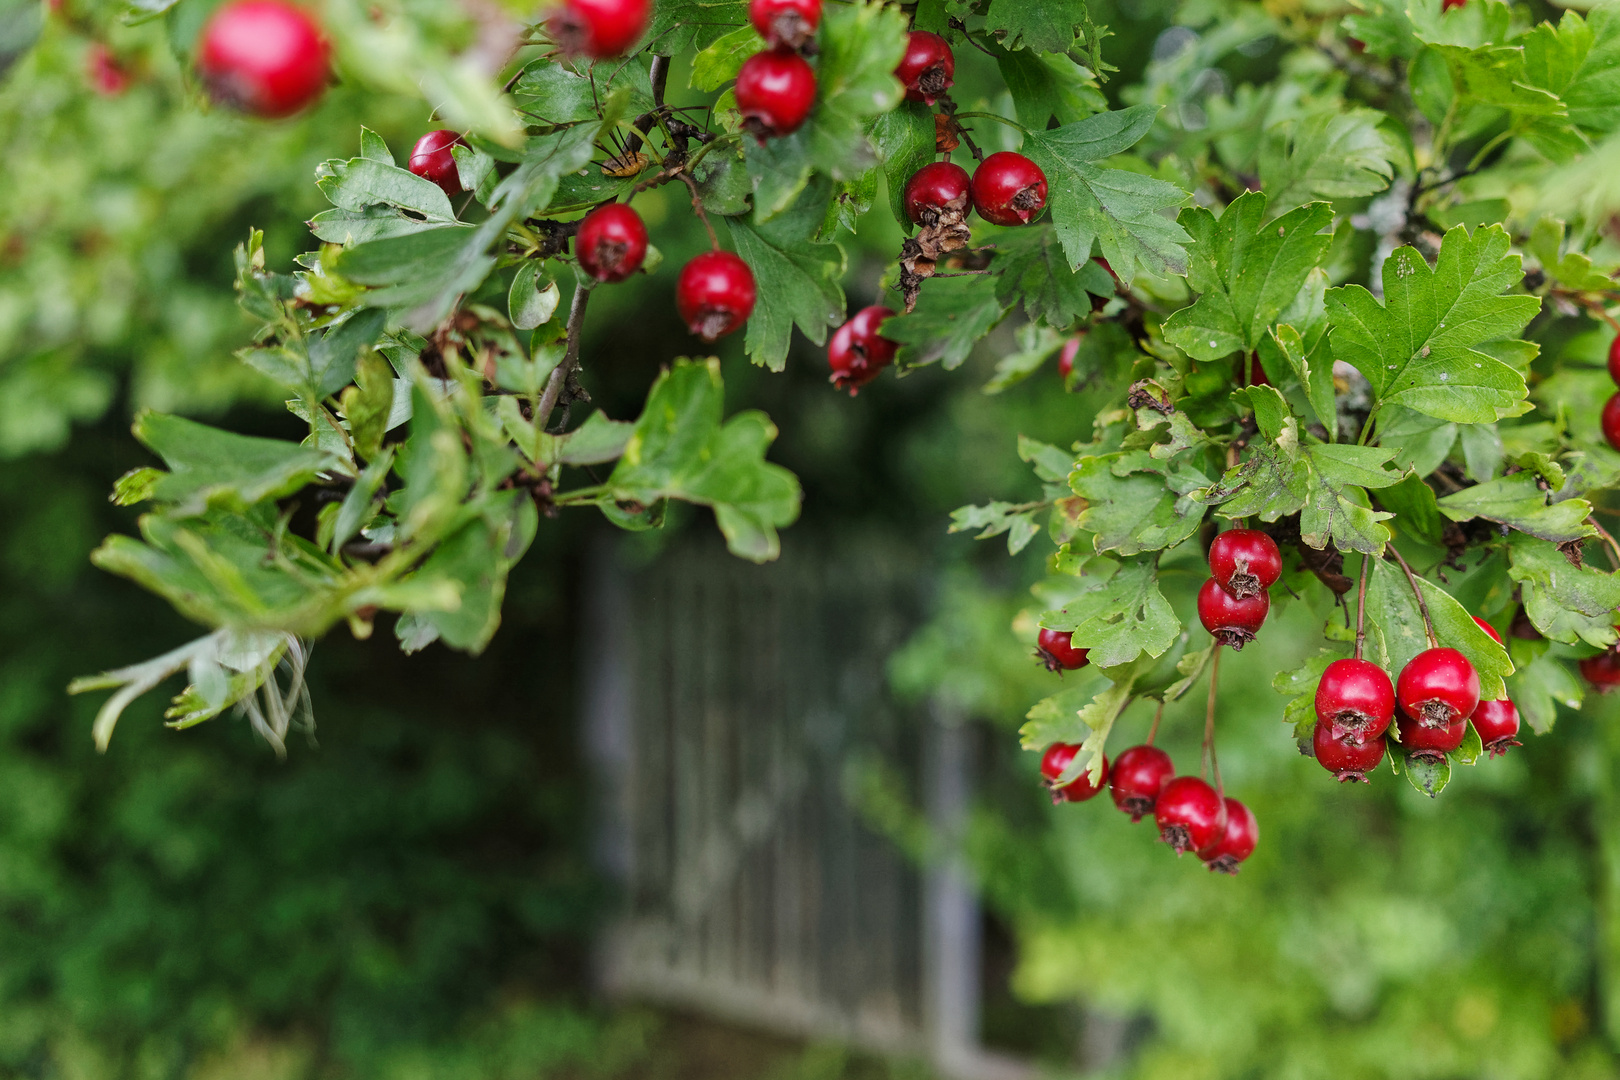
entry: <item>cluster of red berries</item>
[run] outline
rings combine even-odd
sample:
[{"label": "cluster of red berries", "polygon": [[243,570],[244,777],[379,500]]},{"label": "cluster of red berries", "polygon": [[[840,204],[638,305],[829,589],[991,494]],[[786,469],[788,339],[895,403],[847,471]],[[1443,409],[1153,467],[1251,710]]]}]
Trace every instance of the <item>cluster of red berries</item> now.
[{"label": "cluster of red berries", "polygon": [[749,21],[769,47],[746,60],[736,76],[734,92],[744,127],[760,140],[787,135],[802,126],[814,105],[817,87],[815,72],[801,53],[812,45],[821,17],[821,0],[750,0]]},{"label": "cluster of red berries", "polygon": [[[1601,418],[1602,433],[1609,444],[1620,451],[1620,392],[1610,397],[1602,409]],[[1611,379],[1620,385],[1620,336],[1617,336],[1609,347],[1607,366]]]},{"label": "cluster of red berries", "polygon": [[1043,754],[1040,769],[1055,802],[1085,802],[1107,786],[1116,807],[1138,821],[1152,813],[1162,839],[1179,854],[1193,851],[1211,870],[1233,874],[1256,847],[1259,824],[1251,810],[1239,800],[1224,796],[1196,775],[1176,777],[1170,756],[1150,743],[1132,747],[1119,754],[1112,764],[1104,756],[1100,776],[1094,785],[1088,770],[1066,785],[1057,784],[1081,748],[1074,744],[1054,743]]},{"label": "cluster of red berries", "polygon": [[1270,605],[1268,589],[1281,576],[1281,554],[1275,542],[1266,532],[1250,529],[1232,529],[1216,536],[1207,555],[1212,577],[1200,588],[1197,600],[1198,614],[1203,625],[1219,644],[1238,650],[1254,638],[1268,616]]},{"label": "cluster of red berries", "polygon": [[[1480,677],[1461,651],[1435,646],[1420,653],[1405,665],[1394,685],[1382,667],[1361,658],[1340,658],[1327,667],[1318,684],[1313,702],[1317,719],[1313,735],[1313,751],[1318,762],[1341,781],[1365,781],[1367,772],[1383,761],[1387,733],[1393,723],[1399,744],[1412,759],[1437,761],[1463,744],[1470,722],[1492,758],[1518,744],[1520,720],[1512,700],[1480,701]],[[1502,639],[1494,628],[1476,616],[1474,621],[1500,644]]]}]

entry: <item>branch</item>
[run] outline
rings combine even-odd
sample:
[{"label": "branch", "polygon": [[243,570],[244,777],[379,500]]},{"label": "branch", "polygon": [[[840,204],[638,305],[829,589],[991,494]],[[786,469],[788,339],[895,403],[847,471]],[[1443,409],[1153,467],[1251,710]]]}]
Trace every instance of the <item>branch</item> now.
[{"label": "branch", "polygon": [[567,324],[567,344],[564,357],[551,374],[541,397],[535,409],[534,420],[541,430],[545,430],[550,414],[556,405],[569,375],[577,365],[579,354],[579,339],[591,289],[589,285],[580,284],[576,287]]},{"label": "branch", "polygon": [[1365,638],[1365,598],[1370,559],[1364,554],[1359,577],[1357,603],[1357,614],[1354,658],[1358,660],[1363,658]]},{"label": "branch", "polygon": [[1210,682],[1206,713],[1206,722],[1203,746],[1203,764],[1212,773],[1217,791],[1224,798],[1224,790],[1219,771],[1214,742],[1215,710],[1217,698],[1219,663],[1221,652],[1221,646],[1217,641],[1211,663]]},{"label": "branch", "polygon": [[1425,627],[1429,648],[1437,647],[1438,642],[1427,605],[1416,577],[1409,565],[1392,544],[1385,544],[1385,553],[1400,565],[1404,572],[1418,604]]}]

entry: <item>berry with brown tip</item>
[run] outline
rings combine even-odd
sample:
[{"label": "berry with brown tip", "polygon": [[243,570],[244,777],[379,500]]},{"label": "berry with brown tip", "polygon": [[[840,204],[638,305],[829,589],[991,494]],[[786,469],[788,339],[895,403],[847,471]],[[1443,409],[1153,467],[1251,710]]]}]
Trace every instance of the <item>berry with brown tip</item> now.
[{"label": "berry with brown tip", "polygon": [[582,218],[576,238],[576,252],[581,268],[593,278],[606,283],[621,282],[641,268],[647,252],[648,234],[640,215],[628,204],[615,202],[598,207]]},{"label": "berry with brown tip", "polygon": [[620,56],[630,49],[646,30],[651,16],[652,0],[563,0],[548,22],[547,30],[566,55],[586,55],[596,60]]},{"label": "berry with brown tip", "polygon": [[1442,726],[1418,721],[1403,711],[1397,714],[1396,727],[1401,745],[1410,758],[1422,760],[1438,760],[1458,748],[1466,737],[1468,722],[1466,715]]},{"label": "berry with brown tip", "polygon": [[203,28],[197,51],[197,72],[214,101],[260,117],[277,118],[288,116],[313,103],[322,94],[329,77],[329,48],[319,25],[310,11],[282,0],[234,0],[217,9]]},{"label": "berry with brown tip", "polygon": [[1089,650],[1085,648],[1077,648],[1072,645],[1072,632],[1042,628],[1039,633],[1037,643],[1037,652],[1049,670],[1054,671],[1080,669],[1088,664],[1087,655]]},{"label": "berry with brown tip", "polygon": [[954,54],[948,42],[941,36],[930,32],[913,30],[909,34],[906,50],[894,73],[904,86],[906,100],[933,105],[939,96],[954,85]]},{"label": "berry with brown tip", "polygon": [[1479,704],[1481,687],[1478,674],[1464,655],[1455,649],[1437,647],[1420,652],[1400,672],[1396,685],[1397,702],[1402,710],[1421,725],[1439,729],[1448,729],[1458,721],[1465,721]]},{"label": "berry with brown tip", "polygon": [[1054,743],[1043,754],[1041,765],[1042,776],[1052,793],[1053,803],[1087,801],[1099,793],[1107,783],[1109,774],[1109,764],[1105,754],[1102,759],[1102,767],[1098,781],[1093,784],[1089,769],[1082,770],[1077,778],[1065,785],[1058,787],[1058,782],[1082,747],[1076,744]]},{"label": "berry with brown tip", "polygon": [[1209,550],[1208,561],[1213,578],[1223,589],[1237,599],[1251,598],[1270,588],[1281,577],[1281,554],[1274,540],[1265,532],[1252,529],[1231,529],[1216,536]]},{"label": "berry with brown tip", "polygon": [[1315,692],[1314,705],[1319,725],[1326,725],[1332,738],[1361,742],[1378,739],[1392,722],[1396,706],[1395,690],[1387,674],[1374,663],[1361,659],[1345,658],[1334,661],[1325,669]]},{"label": "berry with brown tip", "polygon": [[1318,721],[1313,732],[1313,754],[1319,764],[1330,772],[1341,782],[1367,782],[1367,774],[1382,761],[1385,753],[1385,741],[1380,737],[1362,742],[1333,738],[1331,725]]},{"label": "berry with brown tip", "polygon": [[1239,865],[1254,852],[1258,839],[1258,823],[1252,811],[1243,803],[1231,796],[1224,799],[1225,813],[1225,828],[1213,845],[1199,851],[1198,855],[1211,871],[1234,875],[1238,873]]},{"label": "berry with brown tip", "polygon": [[1121,811],[1130,814],[1133,822],[1140,821],[1142,817],[1153,812],[1159,793],[1174,775],[1173,763],[1167,753],[1153,745],[1138,745],[1123,752],[1113,761],[1110,783],[1111,798]]},{"label": "berry with brown tip", "polygon": [[874,379],[884,367],[891,363],[898,348],[897,343],[881,336],[879,330],[884,320],[894,316],[895,312],[888,307],[874,305],[861,309],[831,336],[827,350],[833,385],[841,389],[847,388],[853,396],[859,388]]},{"label": "berry with brown tip", "polygon": [[716,250],[699,254],[684,266],[677,281],[676,292],[677,310],[691,332],[708,343],[740,328],[753,310],[757,296],[755,279],[746,262],[734,253]]},{"label": "berry with brown tip", "polygon": [[1209,578],[1201,588],[1197,600],[1198,614],[1203,625],[1216,639],[1218,643],[1240,650],[1255,637],[1269,613],[1269,594],[1263,592],[1251,597],[1240,599],[1225,591],[1214,578]]},{"label": "berry with brown tip", "polygon": [[813,39],[819,26],[822,10],[821,0],[750,0],[749,17],[751,25],[769,46],[799,49]]},{"label": "berry with brown tip", "polygon": [[1493,758],[1504,754],[1512,747],[1523,745],[1515,739],[1521,725],[1517,708],[1509,698],[1493,701],[1482,701],[1470,719],[1485,748]]},{"label": "berry with brown tip", "polygon": [[1188,851],[1198,851],[1209,847],[1219,834],[1223,807],[1220,795],[1206,782],[1198,777],[1184,776],[1172,779],[1161,789],[1155,804],[1155,817],[1162,839],[1180,855]]},{"label": "berry with brown tip", "polygon": [[1027,224],[1045,207],[1047,198],[1047,181],[1043,171],[1030,159],[1019,153],[1004,151],[988,155],[973,172],[971,186],[974,208],[983,219],[997,225],[1016,226]]},{"label": "berry with brown tip", "polygon": [[970,197],[971,178],[965,169],[951,162],[943,161],[928,164],[919,169],[907,182],[904,193],[904,206],[907,217],[913,224],[927,226],[935,224],[944,211],[953,210],[965,213]]},{"label": "berry with brown tip", "polygon": [[743,125],[762,143],[768,139],[790,134],[802,126],[814,106],[817,86],[814,69],[797,53],[784,48],[755,54],[745,61],[737,76],[734,91],[738,107],[743,117]]}]

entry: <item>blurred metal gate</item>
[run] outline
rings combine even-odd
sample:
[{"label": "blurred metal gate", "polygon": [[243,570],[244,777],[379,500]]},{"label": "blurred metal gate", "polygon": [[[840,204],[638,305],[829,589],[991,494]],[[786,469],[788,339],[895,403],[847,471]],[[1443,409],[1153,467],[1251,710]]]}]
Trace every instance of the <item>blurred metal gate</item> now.
[{"label": "blurred metal gate", "polygon": [[792,1034],[929,1059],[946,1075],[980,1078],[1024,1077],[1027,1068],[983,1052],[978,1045],[979,916],[964,876],[949,862],[921,869],[863,824],[845,794],[850,764],[878,759],[927,797],[932,826],[949,836],[969,797],[968,739],[953,719],[901,707],[888,696],[883,664],[918,621],[924,584],[914,567],[874,543],[858,546],[858,558],[811,548],[801,538],[781,561],[761,568],[733,558],[717,545],[681,546],[634,570],[605,550],[590,570],[585,721],[599,792],[598,858],[623,887],[624,909],[601,942],[598,977],[608,993],[690,1007],[718,1017]]}]

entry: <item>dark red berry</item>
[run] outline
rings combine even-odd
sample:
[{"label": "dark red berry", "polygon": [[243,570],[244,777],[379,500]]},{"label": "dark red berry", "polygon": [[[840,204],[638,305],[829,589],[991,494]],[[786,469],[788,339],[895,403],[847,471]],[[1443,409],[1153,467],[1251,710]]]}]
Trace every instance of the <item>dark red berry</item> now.
[{"label": "dark red berry", "polygon": [[1108,782],[1109,764],[1105,754],[1102,760],[1102,767],[1098,783],[1092,784],[1090,769],[1082,770],[1076,779],[1064,786],[1056,785],[1081,748],[1078,744],[1054,743],[1044,751],[1041,763],[1041,772],[1048,787],[1052,792],[1053,802],[1084,802],[1098,794]]},{"label": "dark red berry", "polygon": [[294,114],[320,97],[329,77],[329,49],[319,26],[311,12],[282,0],[234,0],[217,9],[203,29],[197,52],[198,73],[214,101],[254,115],[275,119]]},{"label": "dark red berry", "polygon": [[1217,838],[1223,806],[1220,795],[1207,783],[1198,777],[1184,776],[1169,780],[1161,790],[1155,804],[1155,817],[1162,839],[1173,847],[1178,855],[1207,848]]},{"label": "dark red berry", "polygon": [[723,251],[709,251],[696,256],[682,268],[676,287],[677,310],[691,333],[711,342],[738,329],[748,319],[756,300],[756,287],[753,275],[746,262],[734,253]]},{"label": "dark red berry", "polygon": [[965,169],[951,162],[943,161],[927,164],[914,173],[906,185],[904,195],[905,212],[912,223],[927,226],[937,222],[942,211],[952,209],[965,213],[970,196],[971,178]]},{"label": "dark red berry", "polygon": [[737,77],[734,90],[745,127],[760,140],[790,134],[803,124],[814,105],[816,93],[816,78],[813,68],[797,53],[784,48],[756,54],[745,61]]},{"label": "dark red berry", "polygon": [[1271,384],[1258,357],[1257,352],[1252,351],[1238,359],[1238,384],[1244,386],[1270,386]]},{"label": "dark red berry", "polygon": [[1217,584],[1237,599],[1251,598],[1266,590],[1281,577],[1281,554],[1275,542],[1266,532],[1250,529],[1234,529],[1218,534],[1210,547],[1208,561],[1212,575]]},{"label": "dark red berry", "polygon": [[1365,43],[1359,39],[1351,37],[1347,39],[1348,44],[1352,52],[1358,55],[1365,53],[1366,47]]},{"label": "dark red berry", "polygon": [[1615,449],[1620,449],[1620,393],[1610,397],[1604,406],[1601,415],[1601,424],[1602,432],[1607,442]]},{"label": "dark red berry", "polygon": [[1057,369],[1060,377],[1066,384],[1072,375],[1079,349],[1084,339],[1084,334],[1077,334],[1066,341],[1063,346],[1058,360]]},{"label": "dark red berry", "polygon": [[821,16],[822,0],[749,0],[749,20],[756,31],[772,47],[800,48],[813,38],[818,28]]},{"label": "dark red berry", "polygon": [[1352,739],[1337,739],[1332,734],[1331,725],[1319,721],[1313,731],[1313,753],[1318,762],[1341,782],[1367,782],[1367,774],[1382,761],[1386,749],[1383,738],[1373,738],[1363,742]]},{"label": "dark red berry", "polygon": [[587,56],[596,59],[605,59],[622,55],[634,45],[646,29],[650,19],[652,5],[651,0],[562,0],[559,6],[548,22],[548,32],[566,54]]},{"label": "dark red berry", "polygon": [[1466,0],[1442,0],[1442,11],[1445,12],[1453,9],[1462,7],[1466,4]]},{"label": "dark red berry", "polygon": [[455,145],[464,145],[464,140],[457,132],[448,130],[435,130],[425,134],[415,143],[410,156],[408,166],[410,172],[437,185],[451,198],[464,191],[452,150]]},{"label": "dark red berry", "polygon": [[1509,698],[1493,701],[1482,701],[1470,719],[1486,750],[1494,757],[1504,754],[1512,747],[1523,745],[1515,739],[1520,727],[1520,718],[1516,707]]},{"label": "dark red berry", "polygon": [[1437,760],[1459,747],[1466,736],[1468,721],[1466,716],[1459,717],[1452,722],[1438,726],[1416,720],[1404,711],[1397,713],[1396,727],[1401,745],[1410,757],[1429,760]]},{"label": "dark red berry", "polygon": [[623,281],[639,269],[646,255],[648,240],[646,228],[639,214],[626,203],[607,203],[590,212],[581,221],[576,238],[576,250],[581,268],[596,280],[609,283]]},{"label": "dark red berry", "polygon": [[1225,591],[1214,578],[1209,578],[1200,590],[1197,602],[1199,616],[1203,625],[1220,643],[1239,651],[1254,638],[1269,613],[1269,594],[1262,592],[1254,596],[1240,599]]},{"label": "dark red berry", "polygon": [[1578,666],[1583,677],[1598,691],[1606,693],[1620,685],[1620,655],[1614,648],[1596,656],[1580,660]]},{"label": "dark red berry", "polygon": [[1174,775],[1173,764],[1168,754],[1159,748],[1149,745],[1138,745],[1123,752],[1113,761],[1110,780],[1111,795],[1117,807],[1131,816],[1133,822],[1140,821],[1142,817],[1153,812],[1158,795],[1164,786]]},{"label": "dark red berry", "polygon": [[1346,658],[1332,662],[1325,670],[1316,690],[1314,702],[1319,725],[1326,725],[1332,738],[1360,742],[1378,739],[1391,724],[1396,704],[1395,690],[1387,674],[1374,663],[1362,659]]},{"label": "dark red berry", "polygon": [[1069,670],[1076,670],[1087,665],[1088,661],[1087,656],[1089,650],[1085,648],[1076,648],[1072,646],[1072,632],[1042,628],[1038,635],[1037,652],[1050,671]]},{"label": "dark red berry", "polygon": [[1480,682],[1477,672],[1462,653],[1450,648],[1432,648],[1418,654],[1400,672],[1396,686],[1397,703],[1406,714],[1424,726],[1446,729],[1458,721],[1466,721],[1480,701]]},{"label": "dark red berry", "polygon": [[1620,335],[1611,342],[1608,353],[1607,367],[1613,381],[1620,385]]},{"label": "dark red berry", "polygon": [[904,84],[906,100],[933,105],[938,97],[954,84],[954,55],[948,43],[942,36],[929,32],[912,30],[909,35],[906,51],[894,74]]},{"label": "dark red berry", "polygon": [[130,76],[109,48],[98,42],[92,44],[86,53],[85,62],[86,76],[93,90],[99,95],[105,97],[116,97],[122,95],[130,85]]},{"label": "dark red berry", "polygon": [[828,347],[828,357],[833,385],[841,389],[847,388],[853,396],[859,388],[873,379],[893,360],[898,344],[881,336],[879,330],[884,320],[896,315],[892,309],[881,306],[870,306],[860,310],[832,335]]},{"label": "dark red berry", "polygon": [[1490,636],[1494,640],[1500,645],[1504,644],[1501,636],[1493,626],[1478,616],[1471,616],[1474,622]]},{"label": "dark red berry", "polygon": [[1047,180],[1042,170],[1028,158],[1015,152],[1003,151],[989,155],[981,162],[973,174],[971,185],[974,207],[982,218],[996,225],[1015,226],[1029,223],[1047,203]]},{"label": "dark red berry", "polygon": [[1198,852],[1199,856],[1212,871],[1236,875],[1241,863],[1254,852],[1258,839],[1258,824],[1254,815],[1244,803],[1227,796],[1224,801],[1226,815],[1224,831],[1211,846]]}]

